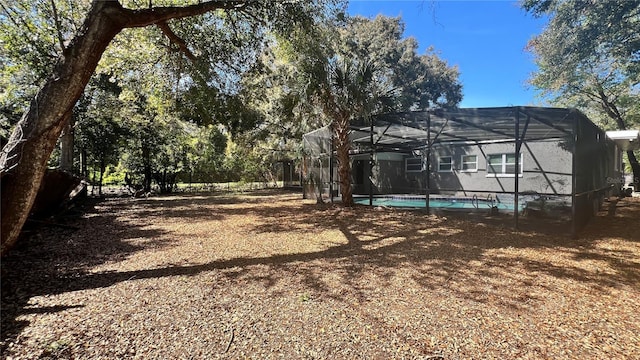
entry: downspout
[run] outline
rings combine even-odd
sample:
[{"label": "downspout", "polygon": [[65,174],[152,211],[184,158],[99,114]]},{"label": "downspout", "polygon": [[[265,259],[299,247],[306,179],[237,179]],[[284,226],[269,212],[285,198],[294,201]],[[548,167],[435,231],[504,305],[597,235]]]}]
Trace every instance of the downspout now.
[{"label": "downspout", "polygon": [[520,153],[521,149],[520,128],[520,109],[516,107],[515,122],[515,163],[514,186],[514,225],[516,230],[520,229],[519,228],[519,179],[520,167]]}]

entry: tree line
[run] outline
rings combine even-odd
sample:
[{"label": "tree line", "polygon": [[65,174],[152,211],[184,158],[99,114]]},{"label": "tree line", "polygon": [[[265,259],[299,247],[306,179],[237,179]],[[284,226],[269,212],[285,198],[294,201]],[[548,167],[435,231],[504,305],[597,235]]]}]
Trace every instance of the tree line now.
[{"label": "tree line", "polygon": [[[264,175],[272,161],[300,154],[300,135],[319,126],[330,125],[336,151],[344,206],[351,206],[349,147],[349,121],[381,112],[457,106],[463,96],[458,69],[440,58],[433,48],[419,55],[417,40],[405,36],[401,18],[379,16],[374,19],[347,16],[345,0],[288,1],[243,0],[112,0],[102,1],[20,0],[1,4],[0,105],[0,178],[2,182],[2,253],[14,243],[29,212],[47,166],[54,165],[86,175],[93,173],[100,184],[108,166],[117,167],[127,180],[148,190],[153,182],[169,192],[178,174],[186,172],[211,179],[254,178]],[[531,80],[553,104],[580,108],[597,121],[612,128],[629,129],[640,124],[638,98],[638,0],[591,2],[568,0],[526,0],[521,5],[532,14],[549,17],[549,26],[527,46],[535,55],[539,70]],[[640,171],[633,151],[627,156],[637,177]]]},{"label": "tree line", "polygon": [[[124,167],[128,181],[135,181],[148,190],[153,181],[168,192],[180,171],[198,172],[214,178],[259,174],[266,164],[284,153],[299,153],[299,140],[305,131],[330,123],[338,135],[349,130],[345,125],[352,117],[383,110],[421,108],[442,104],[453,106],[462,98],[456,70],[433,53],[417,54],[417,41],[403,37],[402,19],[382,17],[371,19],[347,17],[345,2],[329,0],[301,1],[186,1],[46,1],[2,3],[2,84],[3,148],[0,159],[2,178],[2,252],[13,244],[28,214],[46,167],[53,164],[82,174],[97,173],[98,183],[109,165]],[[348,170],[348,160],[338,160],[342,173]]]}]

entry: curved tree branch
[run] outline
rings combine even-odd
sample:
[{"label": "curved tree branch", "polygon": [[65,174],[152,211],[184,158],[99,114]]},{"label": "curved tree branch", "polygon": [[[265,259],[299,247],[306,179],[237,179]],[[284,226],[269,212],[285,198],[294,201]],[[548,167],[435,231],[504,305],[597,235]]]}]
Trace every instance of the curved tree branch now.
[{"label": "curved tree branch", "polygon": [[614,102],[610,101],[609,97],[607,96],[601,84],[597,84],[597,89],[599,97],[603,110],[615,121],[618,126],[620,130],[626,130],[627,128],[623,117],[618,108]]},{"label": "curved tree branch", "polygon": [[178,46],[180,50],[184,53],[186,57],[192,61],[195,61],[197,58],[193,53],[188,47],[185,41],[174,33],[165,20],[156,24],[160,29],[164,35],[168,37],[170,41]]},{"label": "curved tree branch", "polygon": [[148,9],[143,9],[135,10],[122,8],[122,14],[126,20],[123,26],[124,28],[143,27],[160,23],[172,19],[177,19],[204,14],[211,11],[218,10],[239,10],[243,9],[252,3],[258,2],[255,0],[247,0],[243,1],[237,0],[230,0],[224,1],[216,0],[212,0],[193,5],[181,7],[159,7]]}]

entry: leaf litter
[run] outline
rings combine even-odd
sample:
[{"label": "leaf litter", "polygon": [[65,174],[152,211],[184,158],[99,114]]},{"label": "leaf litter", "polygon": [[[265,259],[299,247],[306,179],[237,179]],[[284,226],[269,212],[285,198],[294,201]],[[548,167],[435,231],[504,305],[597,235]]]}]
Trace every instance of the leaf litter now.
[{"label": "leaf litter", "polygon": [[2,260],[2,357],[8,359],[58,358],[63,359],[235,359],[239,358],[362,359],[438,359],[509,358],[529,359],[640,358],[640,238],[636,232],[640,211],[640,199],[624,198],[614,218],[601,211],[575,240],[566,234],[533,230],[513,231],[509,224],[483,223],[467,217],[427,215],[416,211],[318,205],[292,192],[267,191],[238,195],[178,195],[141,199],[109,199],[93,203],[82,218],[69,221],[77,229],[43,228],[23,240],[20,246]]}]

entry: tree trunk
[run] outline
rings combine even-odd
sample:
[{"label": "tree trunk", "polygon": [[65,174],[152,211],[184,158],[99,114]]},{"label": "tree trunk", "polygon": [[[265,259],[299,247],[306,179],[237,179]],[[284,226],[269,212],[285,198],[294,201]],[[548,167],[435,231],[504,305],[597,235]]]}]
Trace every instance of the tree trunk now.
[{"label": "tree trunk", "polygon": [[88,177],[87,158],[87,153],[86,149],[82,148],[80,152],[80,173],[82,177],[86,178]]},{"label": "tree trunk", "polygon": [[73,173],[74,157],[74,125],[73,116],[71,116],[72,112],[68,112],[67,118],[61,121],[65,124],[60,140],[61,150],[59,167],[60,169],[68,172]]},{"label": "tree trunk", "polygon": [[116,0],[94,0],[85,21],[73,40],[63,52],[52,74],[31,103],[29,108],[17,125],[0,155],[1,206],[1,243],[0,254],[4,254],[15,242],[29,214],[46,169],[47,162],[63,129],[65,117],[71,115],[72,108],[80,97],[106,48],[114,37],[125,27],[143,27],[172,19],[202,14],[217,9],[240,9],[248,3],[241,1],[211,1],[183,7],[168,7],[137,10],[124,9]]},{"label": "tree trunk", "polygon": [[102,197],[102,192],[103,178],[106,168],[105,161],[103,157],[100,162],[99,176],[98,183],[98,196]]},{"label": "tree trunk", "polygon": [[[615,101],[611,101],[605,92],[604,88],[600,85],[598,89],[598,95],[600,99],[600,104],[605,111],[607,115],[615,121],[618,128],[618,130],[627,130],[627,124],[624,119],[622,114],[615,103]],[[632,169],[633,177],[633,182],[636,183],[636,190],[637,188],[637,184],[640,183],[640,164],[633,151],[627,151],[627,155],[630,165]]]},{"label": "tree trunk", "polygon": [[144,177],[143,182],[143,189],[144,193],[151,193],[152,175],[153,177],[151,163],[150,152],[147,146],[143,145],[142,151],[143,169],[143,173]]},{"label": "tree trunk", "polygon": [[338,172],[340,179],[340,185],[342,204],[346,207],[351,207],[354,205],[352,193],[351,180],[351,168],[349,154],[350,147],[349,130],[349,116],[343,116],[342,118],[334,122],[335,146],[338,165]]},{"label": "tree trunk", "polygon": [[28,216],[46,169],[47,162],[65,124],[64,120],[70,116],[74,105],[81,95],[95,69],[102,54],[110,42],[122,27],[122,20],[112,18],[114,3],[95,1],[79,34],[65,51],[55,68],[53,74],[32,101],[28,110],[17,125],[2,153],[0,160],[0,169],[2,176],[1,253],[4,254],[15,242]]}]

